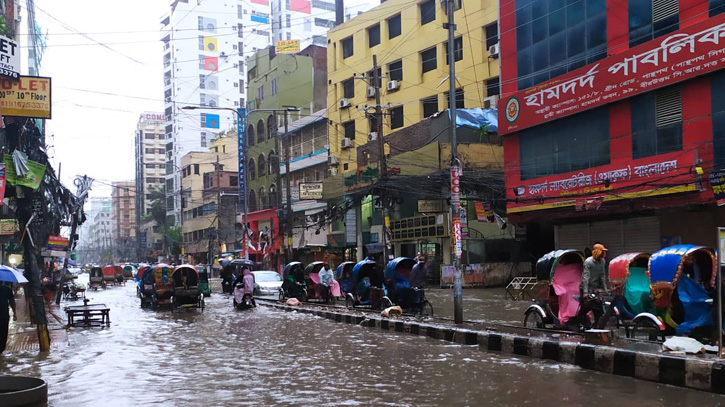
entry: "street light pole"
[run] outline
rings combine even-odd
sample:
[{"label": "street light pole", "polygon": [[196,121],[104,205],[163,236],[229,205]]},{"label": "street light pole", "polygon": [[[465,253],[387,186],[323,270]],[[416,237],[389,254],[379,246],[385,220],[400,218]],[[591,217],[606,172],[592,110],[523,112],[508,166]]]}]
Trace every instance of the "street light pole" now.
[{"label": "street light pole", "polygon": [[287,239],[287,248],[285,258],[285,262],[288,263],[292,260],[291,258],[293,239],[293,217],[291,201],[291,181],[290,166],[291,144],[291,140],[289,139],[288,116],[288,112],[285,110],[284,123],[285,132],[284,134],[283,147],[286,140],[285,155],[285,161],[286,195],[286,205],[285,218]]}]

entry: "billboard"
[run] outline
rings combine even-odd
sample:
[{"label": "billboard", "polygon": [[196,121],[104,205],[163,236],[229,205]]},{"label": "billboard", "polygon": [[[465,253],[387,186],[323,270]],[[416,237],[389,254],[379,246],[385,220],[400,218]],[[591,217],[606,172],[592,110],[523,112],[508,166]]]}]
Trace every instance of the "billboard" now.
[{"label": "billboard", "polygon": [[298,53],[300,50],[300,40],[284,40],[282,41],[277,41],[275,44],[275,51],[277,54],[290,53]]},{"label": "billboard", "polygon": [[725,67],[725,13],[676,31],[669,35],[637,46],[528,89],[516,92],[504,98],[504,114],[499,115],[499,133],[504,134],[524,129],[656,89],[693,78]]},{"label": "billboard", "polygon": [[0,76],[14,80],[18,80],[20,76],[20,52],[18,44],[10,38],[0,35]]},{"label": "billboard", "polygon": [[322,199],[323,193],[323,182],[309,182],[305,183],[299,183],[299,200],[315,200]]},{"label": "billboard", "polygon": [[16,116],[51,119],[51,78],[45,77],[38,77],[20,76],[18,81],[14,81],[7,79],[0,79],[0,110],[3,116]]}]

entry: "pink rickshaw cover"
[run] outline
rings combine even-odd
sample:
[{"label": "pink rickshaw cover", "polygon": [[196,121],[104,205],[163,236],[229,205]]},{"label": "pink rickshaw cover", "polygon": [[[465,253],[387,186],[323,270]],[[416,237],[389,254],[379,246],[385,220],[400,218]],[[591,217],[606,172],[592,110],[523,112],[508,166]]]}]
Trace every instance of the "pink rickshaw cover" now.
[{"label": "pink rickshaw cover", "polygon": [[579,306],[579,302],[572,297],[579,295],[580,291],[579,289],[581,280],[582,270],[582,264],[569,264],[565,265],[557,265],[552,282],[553,289],[559,298],[559,308],[558,317],[561,324],[566,323],[569,319],[577,314]]}]

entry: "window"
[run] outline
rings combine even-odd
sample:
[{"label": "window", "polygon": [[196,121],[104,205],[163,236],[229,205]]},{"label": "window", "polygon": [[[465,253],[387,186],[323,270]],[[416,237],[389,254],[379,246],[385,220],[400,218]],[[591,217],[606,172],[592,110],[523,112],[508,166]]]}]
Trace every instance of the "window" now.
[{"label": "window", "polygon": [[288,14],[286,14],[286,28],[291,28],[291,16]]},{"label": "window", "polygon": [[713,17],[721,13],[725,12],[725,0],[709,0],[709,17]]},{"label": "window", "polygon": [[155,139],[155,135],[152,133],[146,133],[144,137],[146,139],[151,140]]},{"label": "window", "polygon": [[349,57],[353,55],[353,37],[349,37],[344,39],[340,42],[342,43],[343,59]]},{"label": "window", "polygon": [[711,84],[712,96],[711,100],[712,108],[713,142],[714,166],[715,170],[725,168],[725,71],[721,70],[711,76]]},{"label": "window", "polygon": [[419,5],[420,10],[421,24],[422,25],[432,22],[436,19],[435,9],[436,5],[436,0],[429,0]]},{"label": "window", "polygon": [[632,158],[637,159],[682,150],[682,107],[680,86],[672,86],[643,94],[632,98],[630,103],[632,132]]},{"label": "window", "polygon": [[350,78],[342,83],[343,91],[343,97],[346,98],[354,98],[355,95],[354,90],[354,78]]},{"label": "window", "polygon": [[257,90],[257,103],[261,104],[264,98],[264,89],[262,84]]},{"label": "window", "polygon": [[387,20],[388,28],[389,39],[391,39],[401,35],[401,18],[400,14],[397,15]]},{"label": "window", "polygon": [[331,3],[319,0],[312,0],[312,2],[311,6],[314,8],[319,8],[328,11],[334,11],[336,10],[335,5],[334,3]]},{"label": "window", "polygon": [[404,126],[403,106],[400,106],[390,110],[390,123],[391,129],[399,128]]},{"label": "window", "polygon": [[[463,89],[457,89],[456,92],[456,108],[459,109],[464,109],[465,107],[465,102],[464,93]],[[449,92],[446,92],[445,95],[447,106],[449,109],[450,107],[450,101]]]},{"label": "window", "polygon": [[199,55],[199,69],[205,69],[205,57],[203,55]]},{"label": "window", "polygon": [[265,140],[266,133],[265,132],[265,125],[264,121],[260,119],[257,123],[257,143],[263,143]]},{"label": "window", "polygon": [[500,96],[500,91],[499,78],[494,78],[485,81],[486,88],[487,92],[487,97],[496,96]]},{"label": "window", "polygon": [[436,47],[420,52],[422,68],[422,73],[425,73],[429,71],[437,69]]},{"label": "window", "polygon": [[230,187],[234,187],[238,186],[238,177],[236,176],[229,176],[229,185]]},{"label": "window", "polygon": [[243,9],[242,5],[238,5],[237,7],[238,19],[242,19],[243,17]]},{"label": "window", "polygon": [[[463,59],[463,37],[459,37],[454,39],[454,60],[459,61]],[[446,41],[444,45],[446,56],[446,65],[450,64],[449,63],[448,56],[448,42]]]},{"label": "window", "polygon": [[421,100],[423,111],[423,118],[429,117],[434,114],[438,112],[438,98],[437,94],[432,96]]},{"label": "window", "polygon": [[349,139],[354,140],[356,131],[355,128],[355,121],[348,121],[350,122],[343,123],[344,131],[344,136]]},{"label": "window", "polygon": [[381,40],[380,35],[380,24],[377,24],[367,29],[369,46],[371,48],[375,46],[380,44]]},{"label": "window", "polygon": [[524,180],[581,170],[608,164],[610,160],[609,113],[608,107],[604,106],[538,126],[534,129],[527,129],[519,132],[519,144],[521,179]]},{"label": "window", "polygon": [[199,50],[203,50],[205,49],[204,42],[204,36],[198,36],[199,46]]},{"label": "window", "polygon": [[248,129],[246,137],[247,137],[247,142],[248,146],[254,146],[255,144],[255,134],[254,129],[252,125],[248,126]]},{"label": "window", "polygon": [[327,28],[331,28],[334,27],[335,23],[334,21],[326,19],[320,18],[315,18],[314,21],[315,26]]},{"label": "window", "polygon": [[249,160],[248,171],[248,175],[250,180],[255,180],[256,178],[256,170],[255,161],[253,158]]},{"label": "window", "polygon": [[205,75],[199,75],[199,88],[201,89],[205,89],[205,85],[206,77]]},{"label": "window", "polygon": [[258,158],[258,164],[257,162],[258,170],[258,175],[259,177],[263,177],[267,175],[267,166],[265,158],[263,154],[260,154]]},{"label": "window", "polygon": [[378,124],[377,115],[370,115],[368,119],[369,125],[369,130],[372,134],[372,132],[377,132],[378,130]]},{"label": "window", "polygon": [[484,27],[486,42],[486,49],[490,49],[491,46],[498,44],[498,25],[496,21],[494,23]]},{"label": "window", "polygon": [[629,42],[630,48],[679,29],[679,4],[678,0],[629,0]]},{"label": "window", "polygon": [[378,67],[377,70],[371,70],[367,72],[368,82],[372,86],[376,86],[376,84],[380,86],[382,86],[382,82],[377,84],[378,80],[382,81],[381,76],[382,78],[382,68]]},{"label": "window", "polygon": [[537,0],[516,8],[516,38],[518,89],[522,90],[551,79],[606,57],[607,47],[606,0],[590,0],[586,1],[576,0]]},{"label": "window", "polygon": [[239,91],[240,93],[244,93],[245,85],[245,83],[243,79],[240,79],[239,82]]},{"label": "window", "polygon": [[276,95],[278,92],[278,79],[276,78],[271,81],[271,95]]},{"label": "window", "polygon": [[403,81],[403,77],[402,60],[400,60],[389,64],[388,67],[389,73],[388,71],[389,80]]}]

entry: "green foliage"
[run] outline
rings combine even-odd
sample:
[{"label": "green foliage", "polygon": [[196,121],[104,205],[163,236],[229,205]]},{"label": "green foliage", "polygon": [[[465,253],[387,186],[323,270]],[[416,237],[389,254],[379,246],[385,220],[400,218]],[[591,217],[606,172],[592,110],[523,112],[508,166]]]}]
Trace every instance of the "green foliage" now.
[{"label": "green foliage", "polygon": [[489,130],[488,126],[484,125],[483,125],[477,129],[475,133],[479,136],[479,141],[481,142],[488,141],[489,131]]}]

